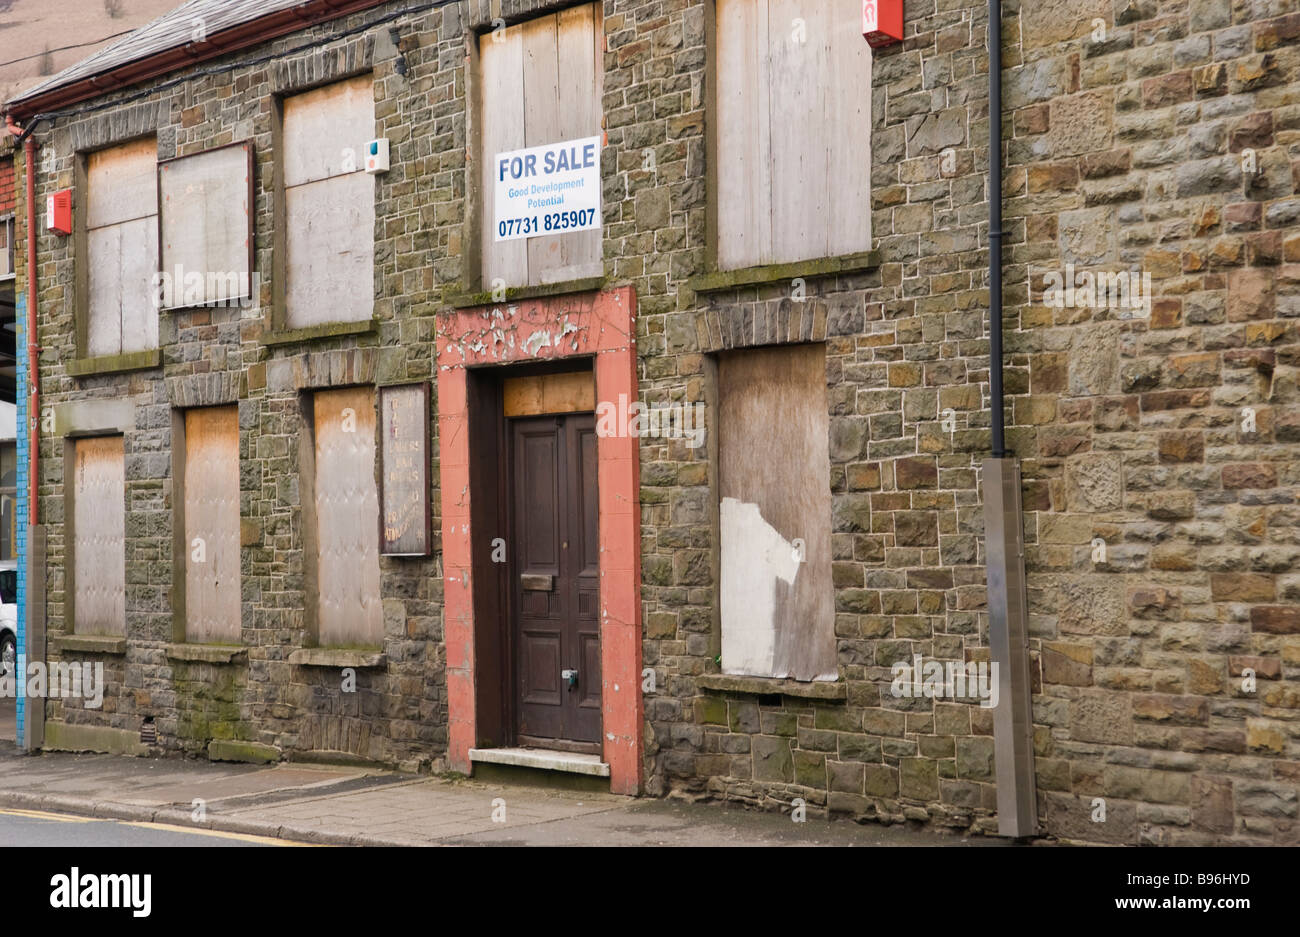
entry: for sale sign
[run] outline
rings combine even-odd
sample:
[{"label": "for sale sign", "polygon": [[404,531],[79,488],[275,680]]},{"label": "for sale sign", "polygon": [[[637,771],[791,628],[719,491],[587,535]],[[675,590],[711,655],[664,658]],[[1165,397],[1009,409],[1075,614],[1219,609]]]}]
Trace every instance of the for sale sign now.
[{"label": "for sale sign", "polygon": [[599,229],[601,225],[600,166],[601,137],[597,136],[496,154],[493,166],[495,185],[495,240],[501,241]]}]

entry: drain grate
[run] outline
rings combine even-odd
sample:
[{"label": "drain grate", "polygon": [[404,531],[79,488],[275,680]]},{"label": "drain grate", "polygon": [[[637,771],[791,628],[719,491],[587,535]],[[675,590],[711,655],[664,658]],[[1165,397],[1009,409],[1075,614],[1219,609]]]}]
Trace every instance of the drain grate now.
[{"label": "drain grate", "polygon": [[153,717],[146,717],[143,722],[140,732],[140,741],[145,744],[154,745],[157,743],[157,728]]}]

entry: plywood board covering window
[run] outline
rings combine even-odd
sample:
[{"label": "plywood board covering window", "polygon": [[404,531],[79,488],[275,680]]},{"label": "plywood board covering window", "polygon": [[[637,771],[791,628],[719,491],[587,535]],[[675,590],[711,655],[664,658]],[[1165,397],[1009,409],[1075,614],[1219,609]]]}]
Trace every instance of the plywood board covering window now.
[{"label": "plywood board covering window", "polygon": [[480,36],[481,136],[482,208],[480,217],[483,286],[492,289],[498,280],[510,288],[598,276],[603,272],[601,230],[499,242],[494,240],[494,154],[602,134],[603,24],[600,4],[593,2]]},{"label": "plywood board covering window", "polygon": [[154,280],[158,269],[158,233],[156,140],[151,137],[87,155],[86,244],[87,253],[86,352],[89,356],[109,356],[158,348],[158,315]]},{"label": "plywood board covering window", "polygon": [[74,630],[82,634],[122,635],[125,631],[125,506],[123,437],[77,439],[74,448],[73,504]]},{"label": "plywood board covering window", "polygon": [[237,144],[162,163],[158,171],[161,202],[162,269],[171,288],[160,295],[165,308],[173,308],[227,302],[251,296],[250,222],[252,157],[252,144]]},{"label": "plywood board covering window", "polygon": [[844,255],[871,249],[870,210],[871,53],[861,33],[861,10],[852,3],[821,0],[716,0],[716,113],[715,117],[717,265],[723,270]]},{"label": "plywood board covering window", "polygon": [[186,641],[193,643],[239,644],[240,640],[241,579],[240,560],[239,432],[237,406],[226,406],[190,410],[185,413],[184,511],[186,562]]},{"label": "plywood board covering window", "polygon": [[831,575],[831,503],[829,479],[829,427],[824,346],[802,345],[731,353],[719,359],[720,591],[722,666],[724,673],[812,680],[837,678],[833,591]]},{"label": "plywood board covering window", "polygon": [[316,392],[314,401],[315,478],[314,483],[317,538],[318,637],[321,646],[357,645],[378,646],[384,638],[379,566],[379,501],[375,477],[376,427],[374,392],[370,387]]},{"label": "plywood board covering window", "polygon": [[286,222],[285,322],[290,329],[326,323],[365,321],[373,317],[374,277],[375,178],[364,172],[364,147],[375,135],[373,79],[367,74],[287,98],[283,101],[283,176]]}]

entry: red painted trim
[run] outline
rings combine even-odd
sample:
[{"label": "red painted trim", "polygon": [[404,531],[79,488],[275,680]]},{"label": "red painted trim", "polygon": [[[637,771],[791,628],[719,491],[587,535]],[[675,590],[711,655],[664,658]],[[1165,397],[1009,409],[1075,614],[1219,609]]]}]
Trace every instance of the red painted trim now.
[{"label": "red painted trim", "polygon": [[[624,287],[598,293],[523,301],[507,307],[482,307],[439,315],[437,331],[439,433],[449,725],[449,761],[452,769],[470,773],[469,751],[476,743],[474,631],[471,538],[473,515],[469,495],[469,437],[466,367],[595,355],[596,400],[617,403],[623,394],[628,402],[636,401],[635,290]],[[638,440],[627,434],[597,437],[599,508],[603,759],[610,765],[612,792],[631,795],[640,792],[644,745],[641,682],[640,525]]]},{"label": "red painted trim", "polygon": [[13,103],[9,112],[15,119],[24,119],[33,115],[57,110],[246,48],[340,17],[381,5],[387,0],[308,0],[302,4],[264,16],[218,32],[202,43],[190,43],[158,52],[115,68]]}]

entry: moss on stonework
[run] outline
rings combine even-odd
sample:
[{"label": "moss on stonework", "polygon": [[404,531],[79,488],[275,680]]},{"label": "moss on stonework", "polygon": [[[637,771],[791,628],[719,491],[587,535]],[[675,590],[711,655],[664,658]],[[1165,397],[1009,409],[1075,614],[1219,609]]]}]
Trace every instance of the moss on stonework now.
[{"label": "moss on stonework", "polygon": [[357,322],[332,322],[299,328],[279,330],[262,334],[261,343],[265,345],[296,344],[303,342],[345,335],[363,334],[376,331],[380,325],[377,319],[373,318]]},{"label": "moss on stonework", "polygon": [[161,366],[161,351],[157,349],[152,350],[69,360],[66,364],[66,372],[73,376],[80,376],[146,369]]},{"label": "moss on stonework", "polygon": [[606,281],[604,277],[593,277],[525,287],[509,287],[504,292],[504,299],[499,298],[495,291],[454,292],[448,296],[447,303],[455,308],[472,308],[480,306],[499,305],[524,299],[549,297],[595,291],[604,287]]},{"label": "moss on stonework", "polygon": [[688,288],[696,292],[709,292],[800,278],[804,279],[841,274],[862,272],[880,266],[880,256],[877,250],[835,257],[788,263],[763,265],[732,270],[707,272],[690,278],[687,283]]}]

